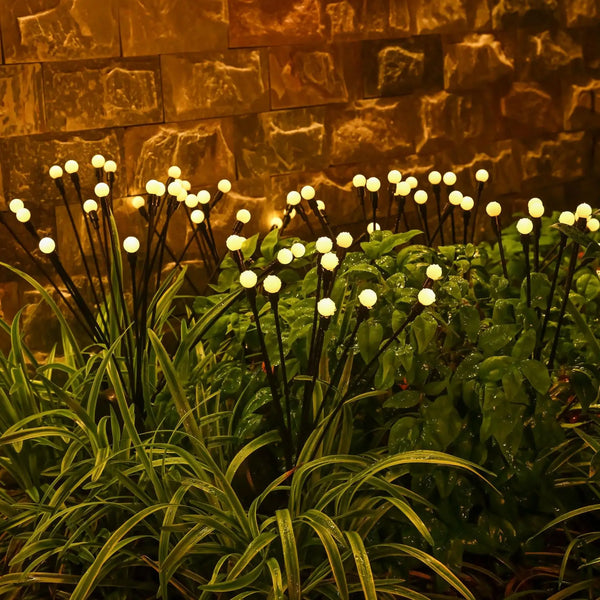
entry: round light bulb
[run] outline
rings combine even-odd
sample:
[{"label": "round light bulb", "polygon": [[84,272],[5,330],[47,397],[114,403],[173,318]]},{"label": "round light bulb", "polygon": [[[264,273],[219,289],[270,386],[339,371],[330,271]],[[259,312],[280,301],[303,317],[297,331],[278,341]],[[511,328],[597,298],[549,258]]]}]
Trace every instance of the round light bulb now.
[{"label": "round light bulb", "polygon": [[195,201],[197,206],[198,201],[197,200],[197,196],[194,194],[190,194],[189,192],[182,188],[180,192],[176,195],[176,198],[177,202],[182,203],[180,202],[185,202],[189,196],[191,196],[196,199],[195,200],[191,200],[191,203]]},{"label": "round light bulb", "polygon": [[323,317],[328,318],[334,315],[336,311],[336,306],[334,301],[330,298],[322,298],[317,304],[317,308],[319,315]]},{"label": "round light bulb", "polygon": [[370,235],[371,234],[375,231],[379,231],[381,230],[381,226],[377,223],[373,224],[373,222],[370,222],[367,227],[367,231]]},{"label": "round light bulb", "polygon": [[240,209],[236,214],[236,219],[242,223],[247,224],[251,219],[251,212],[245,209]]},{"label": "round light bulb", "polygon": [[16,214],[18,211],[24,208],[24,204],[22,200],[20,199],[12,199],[9,204],[9,208],[12,212]]},{"label": "round light bulb", "polygon": [[522,218],[518,220],[516,227],[518,232],[522,235],[529,235],[533,229],[533,225],[532,221],[528,218]]},{"label": "round light bulb", "polygon": [[204,205],[209,203],[210,201],[210,193],[206,190],[200,190],[197,195],[197,196],[199,203]]},{"label": "round light bulb", "polygon": [[410,177],[407,177],[406,181],[409,185],[411,189],[411,190],[417,187],[418,183],[418,182],[417,178],[413,176],[408,176]]},{"label": "round light bulb", "polygon": [[443,273],[440,265],[434,263],[428,266],[426,270],[426,275],[430,280],[436,281],[441,278]]},{"label": "round light bulb", "polygon": [[104,165],[104,171],[107,173],[115,173],[117,169],[117,165],[115,161],[111,160],[107,160]]},{"label": "round light bulb", "polygon": [[283,226],[283,222],[281,218],[276,216],[271,219],[271,223],[270,224],[272,228],[279,229]]},{"label": "round light bulb", "polygon": [[442,175],[439,171],[433,170],[435,171],[431,171],[428,175],[428,180],[431,185],[438,185],[441,183],[442,179]]},{"label": "round light bulb", "polygon": [[587,225],[587,229],[591,232],[597,232],[600,227],[600,222],[598,219],[594,218],[590,218],[587,222],[586,227]]},{"label": "round light bulb", "polygon": [[190,213],[190,218],[193,223],[197,225],[203,223],[205,216],[202,210],[198,209],[194,210]]},{"label": "round light bulb", "polygon": [[222,179],[218,182],[217,187],[220,192],[224,194],[230,192],[232,188],[232,184],[231,183],[228,179]]},{"label": "round light bulb", "polygon": [[182,173],[181,169],[178,166],[174,165],[168,168],[168,176],[171,178],[175,179],[179,179],[180,178]]},{"label": "round light bulb", "polygon": [[94,190],[97,197],[102,198],[106,197],[110,194],[110,189],[108,185],[103,182],[101,182],[96,184]]},{"label": "round light bulb", "polygon": [[142,208],[145,204],[145,199],[141,196],[134,196],[131,202],[133,207],[133,208],[138,209]]},{"label": "round light bulb", "polygon": [[325,203],[321,200],[316,200],[316,204],[317,208],[320,212],[324,212],[325,210]]},{"label": "round light bulb", "polygon": [[311,200],[315,197],[316,193],[314,188],[309,185],[305,185],[307,186],[302,187],[300,194],[301,194],[301,197],[307,200]]},{"label": "round light bulb", "polygon": [[297,242],[292,245],[290,250],[295,258],[300,258],[304,256],[306,251],[305,245],[299,242]]},{"label": "round light bulb", "polygon": [[588,219],[592,213],[592,209],[590,205],[586,203],[582,203],[577,206],[576,210],[575,215],[577,219]]},{"label": "round light bulb", "polygon": [[544,206],[542,201],[538,198],[531,198],[528,202],[528,211],[530,216],[534,218],[541,218],[544,213]]},{"label": "round light bulb", "polygon": [[16,217],[19,222],[24,223],[28,222],[31,218],[31,212],[26,208],[20,208],[16,213]]},{"label": "round light bulb", "polygon": [[464,196],[460,204],[461,209],[465,211],[469,211],[473,209],[474,205],[474,201],[472,197],[468,196]]},{"label": "round light bulb", "polygon": [[127,236],[123,242],[123,247],[126,252],[130,254],[136,253],[140,247],[140,242],[138,238],[134,236]]},{"label": "round light bulb", "polygon": [[284,248],[279,250],[277,254],[277,259],[280,264],[285,265],[290,264],[293,260],[294,256],[292,252],[288,248]]},{"label": "round light bulb", "polygon": [[300,193],[296,191],[290,191],[287,195],[287,204],[294,206],[298,205],[301,201],[302,197]]},{"label": "round light bulb", "polygon": [[155,195],[156,191],[155,183],[156,185],[157,181],[153,179],[151,179],[146,182],[145,186],[146,192],[150,195]]},{"label": "round light bulb", "polygon": [[357,174],[353,177],[352,182],[353,186],[357,188],[365,187],[367,181],[365,176],[361,174]]},{"label": "round light bulb", "polygon": [[501,207],[500,203],[496,202],[497,201],[492,201],[487,204],[486,208],[486,212],[491,218],[496,217],[500,215],[502,210]]},{"label": "round light bulb", "polygon": [[255,287],[257,283],[257,274],[250,270],[246,270],[241,273],[239,279],[240,283],[244,288],[249,289]]},{"label": "round light bulb", "polygon": [[188,192],[191,190],[191,183],[187,180],[181,180],[181,184],[184,190]]},{"label": "round light bulb", "polygon": [[380,180],[376,177],[370,177],[366,182],[366,187],[368,191],[372,192],[376,192],[380,189],[381,185]]},{"label": "round light bulb", "polygon": [[65,163],[64,167],[65,171],[69,174],[72,174],[78,172],[79,168],[79,164],[74,160],[67,160]]},{"label": "round light bulb", "polygon": [[319,253],[324,254],[331,251],[333,247],[333,241],[328,237],[324,236],[318,238],[315,245],[316,249]]},{"label": "round light bulb", "polygon": [[337,235],[336,239],[336,243],[339,247],[347,249],[352,245],[353,241],[353,236],[348,232],[342,232]]},{"label": "round light bulb", "polygon": [[63,176],[63,169],[59,166],[57,165],[53,165],[49,170],[49,174],[52,179],[57,179]]},{"label": "round light bulb", "polygon": [[[187,207],[192,209],[196,208],[199,202],[197,196],[194,194],[187,194],[186,192],[186,196],[184,202]],[[178,199],[179,201],[179,196]]]},{"label": "round light bulb", "polygon": [[361,305],[369,309],[371,309],[376,303],[378,298],[376,292],[371,289],[364,289],[359,293],[358,299]]},{"label": "round light bulb", "polygon": [[92,157],[91,162],[91,163],[93,167],[98,169],[103,167],[105,163],[105,159],[101,154],[97,154]]},{"label": "round light bulb", "polygon": [[263,287],[266,292],[270,294],[277,294],[280,290],[282,286],[281,280],[278,276],[274,275],[268,275],[265,279],[263,283]]},{"label": "round light bulb", "polygon": [[448,199],[451,205],[458,206],[460,205],[463,198],[463,194],[458,190],[454,190],[449,194]]},{"label": "round light bulb", "polygon": [[177,197],[180,192],[185,191],[182,186],[180,180],[176,180],[168,184],[167,192],[172,196]]},{"label": "round light bulb", "polygon": [[329,271],[333,271],[339,264],[339,259],[335,253],[329,252],[322,255],[320,263],[323,268]]},{"label": "round light bulb", "polygon": [[397,170],[394,169],[389,171],[387,177],[389,183],[392,184],[397,184],[401,181],[402,177],[401,172]]},{"label": "round light bulb", "polygon": [[428,193],[424,190],[417,190],[414,194],[414,199],[417,204],[422,205],[426,203],[428,198]]},{"label": "round light bulb", "polygon": [[233,234],[228,237],[226,241],[226,246],[230,251],[235,252],[241,250],[243,244],[246,238]]},{"label": "round light bulb", "polygon": [[475,177],[477,181],[483,183],[487,182],[489,178],[489,174],[487,170],[482,168],[476,171]]},{"label": "round light bulb", "polygon": [[569,211],[562,211],[559,217],[559,223],[571,226],[574,225],[575,221],[575,214]]},{"label": "round light bulb", "polygon": [[166,190],[166,186],[161,182],[157,181],[155,184],[155,195],[161,197],[165,194]]},{"label": "round light bulb", "polygon": [[412,189],[409,182],[406,180],[398,183],[396,187],[396,191],[395,195],[399,195],[405,197],[409,195]]},{"label": "round light bulb", "polygon": [[45,237],[39,240],[39,248],[42,253],[46,254],[50,254],[54,252],[56,248],[56,244],[54,240],[49,237]]},{"label": "round light bulb", "polygon": [[419,291],[418,296],[418,300],[420,304],[426,307],[429,306],[435,302],[436,297],[435,293],[432,289],[428,288],[424,288]]},{"label": "round light bulb", "polygon": [[443,181],[445,185],[450,186],[454,185],[457,181],[457,177],[455,173],[451,171],[449,171],[443,174]]},{"label": "round light bulb", "polygon": [[87,199],[83,204],[83,209],[86,214],[93,212],[98,210],[98,204],[95,200],[91,199]]}]

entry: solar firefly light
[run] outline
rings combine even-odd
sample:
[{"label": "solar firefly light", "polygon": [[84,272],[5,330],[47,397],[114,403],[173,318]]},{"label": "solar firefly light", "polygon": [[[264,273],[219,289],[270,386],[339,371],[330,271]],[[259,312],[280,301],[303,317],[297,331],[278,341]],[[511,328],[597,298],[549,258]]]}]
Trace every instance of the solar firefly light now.
[{"label": "solar firefly light", "polygon": [[402,179],[402,175],[400,171],[394,169],[389,171],[387,176],[388,184],[388,218],[391,217],[395,196],[397,185]]},{"label": "solar firefly light", "polygon": [[356,190],[356,194],[360,204],[364,220],[366,223],[367,219],[365,204],[365,188],[367,180],[365,176],[361,174],[356,174],[352,180],[352,184]]},{"label": "solar firefly light", "polygon": [[496,236],[497,240],[504,278],[508,279],[507,267],[502,238],[500,215],[502,210],[501,205],[495,201],[491,201],[486,208],[486,212],[491,219],[492,227]]},{"label": "solar firefly light", "polygon": [[[439,171],[433,170],[428,175],[428,180],[431,185],[433,190],[436,203],[436,210],[438,219],[438,223],[440,223],[442,219],[441,206],[441,189],[442,175]],[[443,229],[440,229],[440,237],[442,245],[444,245],[444,240]]]},{"label": "solar firefly light", "polygon": [[544,206],[542,201],[538,198],[531,198],[528,203],[528,212],[533,224],[533,247],[534,267],[534,271],[539,271],[539,243],[541,232],[541,218],[544,213]]},{"label": "solar firefly light", "polygon": [[533,222],[528,218],[521,218],[517,223],[516,227],[520,237],[524,255],[525,263],[526,285],[526,297],[527,307],[531,308],[531,278],[529,254],[530,242],[530,235],[534,229]]},{"label": "solar firefly light", "polygon": [[485,168],[481,168],[476,171],[475,176],[477,183],[477,189],[475,203],[475,209],[473,212],[473,217],[471,231],[471,240],[474,241],[475,237],[476,222],[478,217],[479,206],[481,202],[481,199],[485,184],[486,184],[489,179],[489,173]]}]

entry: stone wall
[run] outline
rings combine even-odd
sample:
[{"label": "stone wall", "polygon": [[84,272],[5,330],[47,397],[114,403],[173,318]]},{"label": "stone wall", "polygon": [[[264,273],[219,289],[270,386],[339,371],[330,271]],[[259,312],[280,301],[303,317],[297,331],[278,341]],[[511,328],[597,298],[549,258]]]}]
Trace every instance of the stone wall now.
[{"label": "stone wall", "polygon": [[[221,210],[222,223],[229,223],[232,211],[244,205],[254,211],[257,225],[264,228],[291,188],[308,182],[316,186],[334,223],[353,221],[357,213],[348,182],[356,171],[384,178],[390,167],[418,176],[432,168],[457,170],[460,186],[471,188],[473,167],[485,166],[492,174],[490,194],[511,200],[518,209],[532,195],[539,195],[554,207],[571,206],[584,199],[598,206],[600,162],[600,0],[19,0],[0,0],[0,25],[3,52],[0,73],[0,211],[12,197],[23,197],[35,211],[36,224],[51,232],[63,217],[57,192],[46,174],[50,165],[73,157],[84,165],[98,151],[118,162],[117,195],[127,198],[141,191],[146,178],[165,178],[168,165],[178,164],[196,189],[226,177],[234,182],[233,192]],[[16,284],[8,282],[0,291],[5,314],[17,305]],[[0,232],[0,253],[20,265],[5,231]],[[122,213],[133,218],[125,200]],[[11,279],[3,270],[0,280]]]}]

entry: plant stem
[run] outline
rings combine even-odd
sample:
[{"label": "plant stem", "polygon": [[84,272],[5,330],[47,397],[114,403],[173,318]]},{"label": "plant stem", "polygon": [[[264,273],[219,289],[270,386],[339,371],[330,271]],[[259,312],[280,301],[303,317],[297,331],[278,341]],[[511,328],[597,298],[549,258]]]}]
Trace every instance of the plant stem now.
[{"label": "plant stem", "polygon": [[504,277],[508,279],[507,267],[505,255],[502,238],[500,216],[491,217],[492,226],[497,239],[502,268]]},{"label": "plant stem", "polygon": [[[433,184],[433,190],[434,194],[436,203],[436,210],[438,218],[438,227],[440,227],[442,222],[441,201],[441,188],[440,184]],[[441,244],[444,245],[444,241],[443,228],[440,228],[440,234]]]},{"label": "plant stem", "polygon": [[471,231],[471,240],[473,244],[475,240],[475,234],[476,226],[478,215],[479,208],[481,201],[482,194],[484,187],[484,182],[478,182],[477,192],[475,200],[475,203],[473,211],[473,217]]},{"label": "plant stem", "polygon": [[529,234],[521,235],[520,237],[524,255],[526,276],[526,302],[527,308],[531,308],[531,280],[529,252],[530,240]]}]

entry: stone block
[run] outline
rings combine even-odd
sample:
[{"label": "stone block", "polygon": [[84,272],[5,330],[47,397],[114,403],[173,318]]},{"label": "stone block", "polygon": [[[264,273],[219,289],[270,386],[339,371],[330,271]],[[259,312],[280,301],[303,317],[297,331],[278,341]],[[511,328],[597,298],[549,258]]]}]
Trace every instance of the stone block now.
[{"label": "stone block", "polygon": [[322,41],[324,37],[322,21],[322,9],[320,0],[228,0],[230,21],[229,36],[230,47],[244,47],[285,45],[293,43],[308,43]]},{"label": "stone block", "polygon": [[581,69],[583,61],[583,51],[581,43],[574,39],[569,32],[561,31],[545,31],[527,37],[524,46],[521,50],[523,57],[523,65],[521,77],[527,80],[545,80],[552,77]]},{"label": "stone block", "polygon": [[5,59],[6,63],[24,62],[84,59],[119,56],[120,51],[118,15],[118,0],[35,0],[0,0],[0,19]]},{"label": "stone block", "polygon": [[494,29],[498,29],[514,27],[518,26],[523,27],[533,27],[539,30],[554,27],[561,22],[560,6],[558,0],[500,0],[494,7],[492,11],[492,24]]},{"label": "stone block", "polygon": [[600,80],[592,80],[584,85],[572,84],[567,92],[565,102],[565,116],[564,125],[566,130],[588,130],[600,128]]},{"label": "stone block", "polygon": [[268,79],[268,70],[266,60],[266,50],[241,49],[221,52],[194,54],[166,55],[161,57],[161,67],[165,108],[166,121],[192,120],[269,110]]},{"label": "stone block", "polygon": [[202,121],[160,125],[153,125],[129,128],[125,131],[124,142],[127,167],[127,188],[130,196],[144,192],[146,183],[150,178],[166,181],[168,166],[177,165],[182,169],[182,178],[189,180],[195,186],[205,184],[215,185],[222,178],[235,179],[235,163],[232,148],[232,119],[214,119]]},{"label": "stone block", "polygon": [[301,109],[273,112],[235,118],[236,142],[236,156],[239,173],[243,177],[252,177],[270,173],[279,173],[306,169],[311,170],[319,169],[329,164],[326,148],[325,113],[324,108]]},{"label": "stone block", "polygon": [[474,89],[509,78],[513,75],[514,69],[513,61],[506,55],[499,40],[490,34],[470,34],[462,42],[447,45],[444,63],[444,76],[446,89],[454,91]]},{"label": "stone block", "polygon": [[424,35],[434,33],[461,33],[467,31],[468,25],[467,7],[465,0],[439,0],[435,2],[424,2],[420,0],[411,0],[410,5],[410,11],[414,19],[417,35]]},{"label": "stone block", "polygon": [[56,131],[70,131],[157,122],[162,120],[163,113],[159,63],[158,58],[120,59],[57,63],[44,65],[44,89],[48,127]]},{"label": "stone block", "polygon": [[40,65],[12,65],[0,67],[0,138],[15,135],[25,135],[42,132],[44,128],[42,72]]},{"label": "stone block", "polygon": [[121,0],[119,14],[123,56],[138,56],[190,52],[214,51],[227,48],[227,9],[224,0],[140,0]]},{"label": "stone block", "polygon": [[409,116],[416,114],[416,101],[411,95],[395,99],[369,100],[358,101],[341,111],[338,109],[330,111],[329,118],[332,139],[331,164],[361,163],[367,157],[372,161],[393,156],[397,157],[413,153],[418,127],[418,120]]},{"label": "stone block", "polygon": [[381,41],[365,42],[363,46],[363,59],[364,91],[366,97],[387,96],[397,96],[425,88],[441,88],[443,84],[442,50],[439,36],[425,36],[393,41]]},{"label": "stone block", "polygon": [[275,109],[340,102],[347,102],[351,96],[356,96],[357,76],[360,70],[360,57],[358,44],[344,44],[331,46],[309,47],[296,47],[284,46],[271,48],[269,55],[271,95],[271,106]]},{"label": "stone block", "polygon": [[545,132],[549,133],[556,132],[562,129],[562,121],[559,104],[553,96],[545,90],[535,84],[523,82],[515,82],[511,90],[501,101],[501,108],[502,114],[506,121],[507,130],[510,137],[526,137]]},{"label": "stone block", "polygon": [[596,77],[600,77],[600,37],[597,28],[587,28],[583,30],[583,54],[585,66],[588,73]]},{"label": "stone block", "polygon": [[564,7],[566,18],[567,27],[578,27],[600,25],[600,3],[596,0],[564,0]]}]

